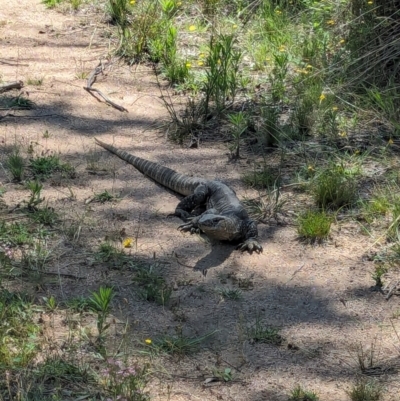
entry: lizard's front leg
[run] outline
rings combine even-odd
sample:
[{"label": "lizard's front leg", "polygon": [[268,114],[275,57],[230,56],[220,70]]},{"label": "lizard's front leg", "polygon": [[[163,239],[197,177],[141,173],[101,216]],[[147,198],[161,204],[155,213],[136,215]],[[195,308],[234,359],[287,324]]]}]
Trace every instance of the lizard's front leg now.
[{"label": "lizard's front leg", "polygon": [[199,217],[197,216],[198,217],[193,217],[186,220],[189,220],[185,223],[178,226],[178,230],[185,232],[191,231],[190,232],[191,234],[200,233],[200,229],[198,227],[198,223]]},{"label": "lizard's front leg", "polygon": [[263,248],[261,244],[259,243],[257,239],[258,235],[258,231],[256,222],[249,220],[246,225],[245,240],[245,241],[237,246],[237,249],[241,250],[242,252],[248,250],[251,254],[254,250],[257,253],[261,253],[263,252]]}]

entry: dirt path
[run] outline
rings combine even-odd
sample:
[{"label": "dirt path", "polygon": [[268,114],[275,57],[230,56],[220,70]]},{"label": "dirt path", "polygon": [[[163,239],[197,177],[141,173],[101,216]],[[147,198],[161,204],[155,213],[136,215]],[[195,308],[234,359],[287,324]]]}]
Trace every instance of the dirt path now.
[{"label": "dirt path", "polygon": [[[46,185],[44,194],[51,205],[62,214],[65,222],[82,221],[81,253],[64,245],[57,249],[57,267],[63,271],[83,275],[88,279],[78,282],[66,280],[61,289],[58,283],[45,287],[48,293],[58,293],[60,297],[83,294],[107,280],[118,286],[116,316],[136,322],[131,332],[140,339],[174,331],[180,325],[187,335],[201,335],[214,330],[218,331],[202,352],[179,361],[167,359],[158,362],[177,377],[168,397],[166,383],[153,382],[154,400],[210,400],[283,401],[296,384],[316,390],[322,400],[347,400],[346,392],[359,370],[357,360],[357,347],[369,348],[376,338],[378,365],[390,366],[400,363],[400,345],[391,323],[400,331],[399,319],[390,320],[399,310],[399,301],[394,297],[388,303],[380,293],[370,291],[373,264],[362,257],[374,241],[362,235],[356,223],[345,223],[335,227],[332,240],[324,246],[304,246],[297,241],[295,226],[259,225],[260,236],[265,252],[261,255],[240,254],[228,245],[210,245],[199,238],[176,232],[179,220],[167,217],[175,208],[177,198],[143,177],[129,166],[94,146],[94,136],[145,158],[162,163],[181,172],[212,178],[224,178],[242,198],[248,192],[240,182],[240,174],[249,166],[228,164],[224,145],[203,146],[199,149],[185,149],[169,142],[151,127],[153,123],[166,116],[155,80],[149,68],[115,64],[106,78],[97,80],[96,87],[130,111],[122,113],[97,101],[82,89],[85,83],[81,74],[90,72],[109,51],[108,27],[101,21],[101,12],[93,6],[84,6],[76,15],[48,10],[37,0],[2,1],[0,11],[0,71],[3,81],[43,79],[42,86],[26,85],[24,89],[38,107],[29,111],[18,111],[0,121],[0,155],[3,162],[6,153],[16,142],[25,149],[32,143],[35,152],[60,152],[61,158],[76,167],[78,178],[68,181],[55,179]],[[105,237],[114,238],[122,230],[138,240],[135,254],[161,261],[167,280],[175,285],[172,307],[166,309],[139,301],[126,284],[127,272],[105,272],[98,266],[88,264],[88,255]],[[255,322],[257,316],[267,325],[279,327],[287,342],[279,347],[246,341],[247,327]],[[178,376],[199,377],[215,368],[231,367],[238,382],[205,387],[200,380],[182,379]],[[235,277],[251,283],[251,290],[243,291],[242,301],[222,301],[216,289],[236,285]],[[400,389],[400,375],[389,370],[381,377],[387,389],[384,400],[396,400]],[[115,203],[85,205],[87,199],[104,190],[120,195],[122,199]],[[12,206],[27,195],[14,185],[7,184],[6,203]],[[290,211],[297,195],[288,193],[290,201],[284,208]],[[88,168],[97,167],[97,175],[90,174]],[[0,170],[0,179],[6,183],[4,173]]]}]

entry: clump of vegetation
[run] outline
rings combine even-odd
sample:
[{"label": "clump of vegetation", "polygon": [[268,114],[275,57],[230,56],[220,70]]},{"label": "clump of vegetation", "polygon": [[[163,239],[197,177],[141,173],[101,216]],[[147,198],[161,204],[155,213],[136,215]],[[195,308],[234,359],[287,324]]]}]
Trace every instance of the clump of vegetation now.
[{"label": "clump of vegetation", "polygon": [[34,314],[32,304],[32,299],[24,294],[14,293],[0,287],[0,312],[1,316],[0,331],[0,336],[2,339],[0,346],[1,369],[8,368],[25,367],[32,361],[39,349],[39,345],[35,336],[39,333],[40,327],[34,322]]},{"label": "clump of vegetation", "polygon": [[201,343],[211,336],[215,334],[215,332],[211,332],[205,335],[197,337],[190,337],[183,335],[181,331],[176,335],[165,335],[154,341],[149,344],[151,351],[158,353],[162,353],[173,354],[182,356],[187,355],[194,353],[198,350]]},{"label": "clump of vegetation", "polygon": [[383,389],[381,385],[374,380],[368,380],[362,379],[357,381],[357,383],[347,392],[351,400],[352,401],[379,401],[381,398],[383,393]]},{"label": "clump of vegetation", "polygon": [[49,156],[41,156],[31,159],[30,162],[29,167],[34,178],[41,180],[48,178],[51,174],[57,171],[65,173],[71,178],[75,178],[75,169],[70,165],[66,163],[61,163],[59,157],[55,155],[51,155]]},{"label": "clump of vegetation", "polygon": [[242,291],[240,289],[234,288],[221,288],[219,289],[218,290],[219,295],[220,294],[223,299],[229,300],[233,300],[237,301],[242,299],[243,297]]},{"label": "clump of vegetation", "polygon": [[118,248],[110,242],[104,242],[99,245],[97,252],[95,254],[95,259],[100,262],[107,264],[110,268],[115,269],[119,269],[123,267],[128,261],[127,256],[122,249]]},{"label": "clump of vegetation", "polygon": [[318,395],[313,391],[306,390],[304,389],[299,385],[292,390],[292,391],[289,398],[290,401],[318,401],[319,399]]},{"label": "clump of vegetation", "polygon": [[247,185],[253,188],[262,189],[275,188],[273,187],[279,186],[279,175],[275,169],[267,166],[265,166],[260,170],[255,170],[244,174],[242,178],[243,182]]},{"label": "clump of vegetation", "polygon": [[346,171],[346,169],[341,166],[332,166],[326,169],[325,169],[316,175],[312,183],[312,194],[318,207],[325,209],[329,208],[337,210],[337,209],[350,206],[357,200],[357,184],[355,178]]},{"label": "clump of vegetation", "polygon": [[274,327],[264,325],[261,320],[260,316],[257,315],[255,322],[248,330],[247,334],[249,339],[254,342],[258,342],[270,344],[275,345],[281,345],[284,339],[279,332],[280,330]]},{"label": "clump of vegetation", "polygon": [[383,287],[383,285],[382,278],[385,273],[387,273],[387,268],[384,266],[380,264],[378,264],[375,268],[375,270],[372,275],[372,277],[375,282],[375,286],[379,288]]},{"label": "clump of vegetation", "polygon": [[326,212],[317,210],[317,211],[310,210],[300,214],[297,219],[297,223],[298,225],[297,230],[300,238],[310,242],[321,241],[327,238],[329,234],[332,221],[332,217],[327,214]]},{"label": "clump of vegetation", "polygon": [[139,286],[139,292],[141,297],[146,300],[150,302],[155,302],[161,305],[167,304],[171,296],[172,292],[172,287],[168,285],[165,281],[165,279],[161,276],[154,270],[154,266],[150,266],[147,268],[140,268],[133,279],[133,282]]},{"label": "clump of vegetation", "polygon": [[19,150],[15,149],[8,157],[6,164],[12,175],[14,181],[20,182],[23,179],[25,167],[25,163],[23,158],[20,154]]},{"label": "clump of vegetation", "polygon": [[102,192],[97,194],[95,194],[93,201],[103,203],[111,201],[116,198],[115,197],[115,196],[110,193],[106,190]]}]

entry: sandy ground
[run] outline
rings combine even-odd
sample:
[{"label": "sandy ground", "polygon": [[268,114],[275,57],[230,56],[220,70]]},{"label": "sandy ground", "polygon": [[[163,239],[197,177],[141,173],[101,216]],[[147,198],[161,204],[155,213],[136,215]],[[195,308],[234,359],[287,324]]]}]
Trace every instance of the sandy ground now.
[{"label": "sandy ground", "polygon": [[[130,112],[123,113],[97,101],[84,91],[85,80],[78,78],[82,72],[90,72],[110,51],[101,7],[85,6],[76,13],[48,10],[37,0],[2,0],[0,10],[0,71],[3,81],[43,78],[42,86],[25,85],[23,91],[38,107],[28,111],[14,111],[0,122],[0,161],[16,142],[26,150],[31,143],[35,153],[58,152],[61,159],[76,167],[78,177],[70,180],[52,178],[45,183],[44,194],[50,205],[60,212],[66,222],[83,221],[79,252],[63,243],[57,247],[54,268],[86,277],[80,281],[64,279],[63,283],[47,283],[45,291],[65,298],[83,294],[105,282],[111,282],[119,289],[113,312],[122,321],[130,319],[134,338],[154,337],[158,334],[173,333],[179,325],[186,335],[201,335],[217,330],[199,353],[179,359],[167,358],[156,361],[167,371],[176,375],[173,380],[153,380],[151,387],[155,400],[214,400],[283,401],[296,383],[318,392],[321,400],[348,400],[346,392],[358,374],[357,350],[361,345],[366,352],[375,340],[377,365],[385,369],[400,363],[400,344],[393,327],[400,331],[400,320],[391,318],[399,311],[399,298],[393,297],[388,303],[379,292],[371,292],[373,264],[364,257],[375,241],[361,234],[355,222],[335,225],[331,241],[322,246],[307,246],[298,242],[294,225],[259,225],[260,239],[265,251],[260,255],[241,254],[229,245],[211,244],[201,238],[177,232],[178,219],[166,217],[175,209],[178,198],[145,178],[130,166],[94,145],[94,136],[135,154],[183,172],[207,178],[222,178],[235,189],[241,198],[251,193],[240,181],[241,174],[249,167],[245,160],[239,164],[228,163],[227,150],[223,144],[204,145],[197,149],[186,149],[167,141],[152,124],[168,116],[161,102],[156,81],[150,68],[115,64],[107,76],[99,79],[94,86]],[[166,278],[175,288],[171,307],[166,308],[142,302],[128,284],[129,272],[110,272],[90,260],[89,254],[106,236],[111,237],[123,229],[128,236],[138,237],[137,248],[132,249],[132,255],[150,259],[155,256]],[[280,347],[246,341],[247,327],[255,322],[257,316],[267,325],[279,327],[286,341]],[[244,292],[242,301],[222,301],[217,288],[234,286],[233,277],[251,280],[252,288]],[[385,401],[398,400],[400,377],[396,370],[387,369],[379,378],[386,388]],[[204,387],[201,378],[213,369],[231,367],[236,381]],[[7,181],[4,172],[0,170],[0,178],[7,190],[4,199],[10,207],[27,198],[27,191]],[[87,199],[105,190],[122,196],[118,202],[84,204]],[[297,195],[286,193],[290,202],[284,207],[291,211]],[[89,171],[93,166],[106,171],[93,174]]]}]

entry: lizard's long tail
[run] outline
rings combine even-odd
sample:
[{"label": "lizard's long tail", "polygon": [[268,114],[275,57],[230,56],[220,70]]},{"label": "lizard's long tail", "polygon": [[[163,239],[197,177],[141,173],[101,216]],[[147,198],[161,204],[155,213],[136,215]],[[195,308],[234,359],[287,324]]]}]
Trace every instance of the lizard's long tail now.
[{"label": "lizard's long tail", "polygon": [[197,186],[205,181],[199,178],[186,176],[160,164],[146,160],[128,153],[113,146],[103,142],[95,138],[96,143],[107,150],[133,166],[142,173],[162,185],[170,189],[175,192],[185,196],[192,194],[194,190]]}]

